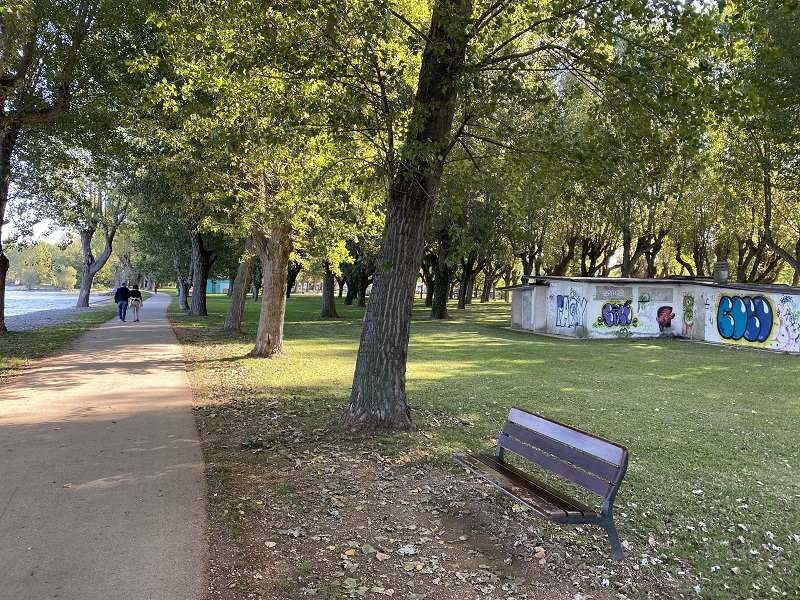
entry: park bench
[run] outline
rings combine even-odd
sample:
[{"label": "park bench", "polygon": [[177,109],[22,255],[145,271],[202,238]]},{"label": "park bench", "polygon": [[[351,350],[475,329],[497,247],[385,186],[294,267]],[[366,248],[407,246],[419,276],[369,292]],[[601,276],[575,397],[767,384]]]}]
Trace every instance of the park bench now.
[{"label": "park bench", "polygon": [[[516,501],[530,508],[540,516],[554,522],[568,524],[594,524],[606,529],[614,560],[623,560],[623,552],[613,520],[613,503],[627,468],[628,453],[625,447],[563,424],[517,408],[511,408],[505,424],[498,437],[495,455],[480,454],[454,455],[454,460]],[[601,497],[603,502],[599,511],[586,505],[574,498],[510,464],[506,460],[506,451],[528,461]]]}]

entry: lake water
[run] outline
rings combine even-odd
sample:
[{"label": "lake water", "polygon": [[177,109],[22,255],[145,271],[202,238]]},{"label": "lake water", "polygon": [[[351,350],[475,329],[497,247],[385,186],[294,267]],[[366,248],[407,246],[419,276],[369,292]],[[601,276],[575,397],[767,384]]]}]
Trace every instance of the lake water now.
[{"label": "lake water", "polygon": [[[6,289],[5,302],[5,316],[11,316],[25,314],[43,310],[73,308],[77,300],[77,293],[50,291],[31,291]],[[98,296],[90,296],[90,302],[98,301]]]}]

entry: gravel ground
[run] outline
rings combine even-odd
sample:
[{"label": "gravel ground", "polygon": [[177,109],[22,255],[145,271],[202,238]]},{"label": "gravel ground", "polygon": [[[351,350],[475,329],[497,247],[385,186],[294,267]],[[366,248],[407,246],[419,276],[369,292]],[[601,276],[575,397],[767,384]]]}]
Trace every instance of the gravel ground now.
[{"label": "gravel ground", "polygon": [[92,303],[91,308],[78,308],[54,309],[38,311],[21,315],[9,316],[6,317],[6,325],[10,331],[25,331],[72,321],[81,313],[92,310],[100,306],[104,306],[111,301],[111,297],[105,297]]}]

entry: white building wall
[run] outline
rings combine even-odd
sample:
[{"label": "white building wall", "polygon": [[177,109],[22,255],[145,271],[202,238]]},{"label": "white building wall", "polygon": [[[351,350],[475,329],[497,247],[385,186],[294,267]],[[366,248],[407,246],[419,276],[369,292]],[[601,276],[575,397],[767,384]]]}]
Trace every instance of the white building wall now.
[{"label": "white building wall", "polygon": [[727,345],[752,347],[800,353],[800,294],[762,292],[678,282],[671,284],[593,282],[550,280],[550,286],[537,285],[514,290],[512,298],[512,325],[517,328],[562,336],[599,338],[654,337],[661,335],[676,335],[695,340]]}]

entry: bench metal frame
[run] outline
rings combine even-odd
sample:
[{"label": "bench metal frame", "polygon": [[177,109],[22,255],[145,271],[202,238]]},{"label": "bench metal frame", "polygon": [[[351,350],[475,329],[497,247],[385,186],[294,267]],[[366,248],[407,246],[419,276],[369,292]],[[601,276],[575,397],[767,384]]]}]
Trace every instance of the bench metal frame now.
[{"label": "bench metal frame", "polygon": [[[628,452],[625,447],[567,425],[518,408],[511,408],[505,425],[498,436],[498,442],[494,457],[483,455],[453,455],[455,461],[511,498],[529,507],[542,517],[557,523],[598,525],[606,531],[613,559],[620,561],[625,558],[613,517],[613,504],[628,466]],[[581,487],[602,498],[601,508],[598,512],[535,479],[528,474],[508,464],[504,458],[507,451]],[[544,510],[534,502],[530,501],[536,497],[551,505],[553,499],[564,503],[558,506],[565,514],[561,515]],[[491,479],[492,470],[504,478],[512,475],[517,481],[517,486]],[[578,508],[568,512],[563,506]],[[498,464],[494,467],[492,458]]]}]

